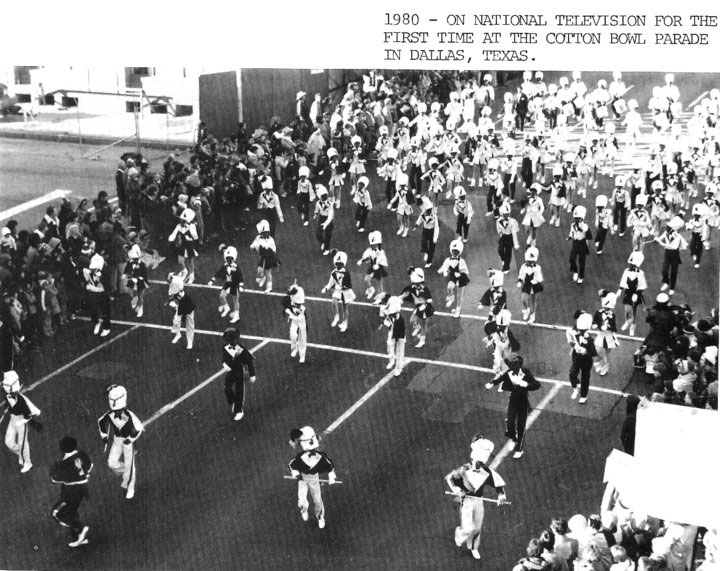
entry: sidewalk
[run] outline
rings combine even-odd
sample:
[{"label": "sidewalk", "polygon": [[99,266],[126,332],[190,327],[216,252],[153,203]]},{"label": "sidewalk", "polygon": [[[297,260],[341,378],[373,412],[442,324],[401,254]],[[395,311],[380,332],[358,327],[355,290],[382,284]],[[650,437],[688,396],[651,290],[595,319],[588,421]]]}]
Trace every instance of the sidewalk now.
[{"label": "sidewalk", "polygon": [[[38,106],[36,116],[25,121],[22,115],[10,115],[0,118],[0,137],[31,139],[49,141],[98,145],[108,145],[127,137],[126,145],[133,145],[135,140],[135,115],[131,113],[116,113],[98,114],[84,113],[76,108],[62,109],[50,106]],[[146,108],[139,116],[139,131],[142,146],[156,148],[189,146],[193,144],[194,130],[197,121],[194,116],[176,117],[164,114],[153,114]]]}]

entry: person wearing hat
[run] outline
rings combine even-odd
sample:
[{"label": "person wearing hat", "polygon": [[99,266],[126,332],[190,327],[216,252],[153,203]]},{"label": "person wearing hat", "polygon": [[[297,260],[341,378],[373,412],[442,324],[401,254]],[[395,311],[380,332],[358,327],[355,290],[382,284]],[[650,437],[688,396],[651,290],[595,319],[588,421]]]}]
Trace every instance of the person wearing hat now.
[{"label": "person wearing hat", "polygon": [[255,357],[246,347],[239,342],[239,331],[235,326],[225,329],[222,336],[224,344],[222,351],[222,357],[223,367],[227,372],[224,385],[224,392],[234,421],[240,421],[244,416],[245,393],[244,376],[245,367],[247,369],[250,383],[255,383],[256,375],[254,363]]},{"label": "person wearing hat", "polygon": [[353,201],[356,205],[355,217],[357,229],[359,233],[364,233],[369,211],[372,209],[372,202],[369,188],[369,179],[365,176],[361,176],[358,180],[354,191],[352,194]]},{"label": "person wearing hat", "polygon": [[272,270],[280,265],[279,259],[277,257],[277,250],[275,241],[271,234],[271,229],[267,220],[261,220],[256,226],[258,234],[250,246],[250,249],[256,252],[259,256],[256,282],[259,288],[265,286],[265,293],[272,291]]},{"label": "person wearing hat", "polygon": [[458,239],[465,243],[467,242],[469,233],[470,223],[474,213],[473,207],[467,199],[466,191],[461,185],[454,189],[455,202],[452,210],[456,217],[456,234]]},{"label": "person wearing hat", "polygon": [[[547,185],[542,185],[539,183],[532,183],[536,185],[535,193],[540,188],[550,193],[549,208],[551,216],[548,224],[559,227],[560,223],[560,213],[566,204],[569,206],[568,195],[568,186],[563,179],[565,172],[561,166],[558,165],[553,168],[552,172],[553,180]],[[527,191],[531,193],[532,186],[531,184]]]},{"label": "person wearing hat", "polygon": [[60,497],[52,509],[52,516],[61,526],[69,528],[71,537],[70,547],[77,547],[88,543],[87,534],[90,527],[81,523],[78,511],[82,500],[88,496],[87,483],[94,464],[85,452],[78,450],[76,438],[70,436],[66,436],[59,440],[60,449],[63,454],[63,458],[54,463],[50,470],[50,476],[52,483],[61,485]]},{"label": "person wearing hat", "polygon": [[453,195],[453,191],[455,187],[462,183],[464,179],[464,165],[460,157],[460,150],[458,146],[453,145],[450,149],[450,155],[445,164],[446,168],[445,172],[446,188],[445,199],[450,200]]},{"label": "person wearing hat", "polygon": [[496,222],[496,230],[499,236],[498,245],[498,253],[503,265],[502,270],[504,274],[509,273],[512,259],[512,252],[519,249],[519,243],[518,238],[519,226],[516,219],[510,217],[511,207],[508,201],[504,201],[499,207],[498,211],[500,215]]},{"label": "person wearing hat", "polygon": [[427,196],[432,197],[432,199],[436,207],[439,201],[439,196],[445,183],[445,177],[439,169],[440,163],[437,157],[433,157],[428,160],[429,170],[421,176],[421,180],[428,180]]},{"label": "person wearing hat", "polygon": [[382,298],[380,309],[380,316],[384,319],[378,329],[385,327],[387,331],[386,347],[389,361],[386,368],[390,370],[394,369],[394,375],[399,376],[402,372],[405,362],[406,327],[404,318],[401,313],[403,299],[398,296],[391,296],[384,294]]},{"label": "person wearing hat", "polygon": [[594,364],[596,372],[601,376],[605,376],[609,371],[609,365],[608,358],[611,350],[619,346],[619,342],[616,335],[617,329],[614,309],[617,299],[616,293],[601,289],[599,293],[601,304],[601,308],[594,314],[592,328],[598,332],[595,338],[595,346],[598,357]]},{"label": "person wearing hat", "polygon": [[[377,294],[384,294],[384,279],[387,275],[388,261],[382,243],[382,236],[380,231],[374,231],[369,233],[368,238],[369,246],[364,252],[361,257],[357,262],[358,267],[365,262],[369,263],[364,280],[366,288],[365,292],[367,299],[371,299]],[[377,289],[373,285],[373,280],[377,281]]]},{"label": "person wearing hat", "polygon": [[94,326],[94,334],[104,337],[110,334],[110,315],[109,272],[103,256],[98,253],[94,253],[90,259],[88,267],[83,267],[82,272],[84,282],[86,297],[90,310],[91,321]]},{"label": "person wearing hat", "polygon": [[195,217],[195,211],[188,207],[183,210],[179,215],[180,221],[172,232],[168,238],[169,242],[178,244],[178,263],[187,270],[187,284],[193,284],[195,277],[194,273],[195,265],[195,259],[198,255],[197,247],[199,239]]},{"label": "person wearing hat", "polygon": [[635,324],[637,309],[639,305],[644,304],[643,292],[647,289],[647,284],[644,272],[640,267],[644,260],[644,256],[641,252],[633,251],[628,260],[628,267],[624,270],[622,274],[618,291],[616,295],[619,296],[622,292],[622,300],[624,307],[624,311],[625,321],[621,327],[621,331],[629,330],[629,335],[634,337],[635,331]]},{"label": "person wearing hat", "polygon": [[608,203],[607,196],[601,194],[596,197],[595,202],[596,209],[595,216],[595,223],[596,231],[595,242],[596,254],[601,255],[603,251],[608,232],[613,234],[612,215],[612,211],[607,207]]},{"label": "person wearing hat", "polygon": [[[571,348],[571,367],[569,373],[569,378],[573,391],[571,397],[574,401],[580,395],[579,404],[586,404],[588,396],[591,372],[593,367],[593,361],[597,354],[595,345],[589,331],[592,327],[593,317],[588,312],[578,311],[576,315],[576,326],[566,330],[566,339]],[[578,376],[579,376],[580,387],[578,392]]]},{"label": "person wearing hat", "polygon": [[494,444],[483,436],[478,434],[473,439],[470,446],[470,462],[462,465],[448,474],[445,479],[452,493],[457,496],[460,504],[460,524],[455,530],[455,542],[458,547],[465,545],[475,559],[481,559],[480,544],[482,528],[484,517],[484,504],[483,500],[485,488],[489,486],[494,488],[498,496],[498,505],[507,503],[504,479],[487,464],[494,449]]},{"label": "person wearing hat", "polygon": [[41,412],[26,395],[20,394],[21,385],[17,371],[9,370],[3,373],[2,385],[9,418],[4,441],[6,446],[10,451],[18,456],[18,460],[21,467],[20,473],[27,473],[33,466],[30,455],[30,448],[27,429],[28,425],[38,431],[42,430],[42,425],[36,418]]},{"label": "person wearing hat", "polygon": [[[243,291],[244,282],[242,272],[237,263],[237,249],[232,246],[226,246],[222,243],[220,247],[224,261],[223,265],[217,270],[213,277],[209,280],[208,285],[212,285],[216,279],[224,281],[219,293],[220,304],[218,308],[221,318],[231,314],[230,323],[236,323],[239,319],[239,292]],[[228,296],[232,299],[233,305],[232,312],[227,300]]]},{"label": "person wearing hat", "polygon": [[545,207],[541,197],[537,194],[542,190],[542,185],[538,183],[533,183],[529,189],[526,198],[523,198],[521,214],[525,214],[521,224],[526,227],[527,241],[527,245],[535,245],[537,240],[537,229],[546,222],[543,215]]},{"label": "person wearing hat", "polygon": [[410,227],[410,217],[413,213],[414,192],[408,187],[409,177],[404,173],[400,173],[397,178],[396,183],[396,191],[395,195],[388,205],[386,209],[395,211],[398,224],[398,228],[397,235],[406,237]]},{"label": "person wearing hat", "polygon": [[194,339],[195,325],[195,318],[194,320],[196,306],[194,302],[184,290],[184,286],[187,280],[187,270],[184,269],[177,273],[170,273],[167,279],[169,286],[168,294],[169,300],[168,305],[176,311],[173,317],[171,332],[174,336],[171,342],[175,344],[181,339],[181,329],[184,323],[186,330],[187,350],[192,349]]},{"label": "person wearing hat", "polygon": [[484,180],[484,184],[487,188],[486,203],[487,210],[486,217],[493,215],[497,218],[499,215],[497,210],[504,199],[503,188],[503,177],[499,171],[500,167],[499,161],[495,157],[488,160],[487,168],[488,170]]},{"label": "person wearing hat", "polygon": [[410,148],[405,159],[405,164],[408,170],[407,174],[410,189],[414,192],[421,192],[422,184],[422,177],[426,170],[427,154],[420,144],[418,134],[410,139]]},{"label": "person wearing hat", "polygon": [[323,294],[332,289],[332,305],[334,317],[331,323],[331,328],[337,326],[341,332],[347,331],[349,316],[349,304],[353,302],[356,297],[352,287],[351,275],[347,267],[347,253],[333,249],[332,251],[334,268],[331,272],[329,282],[320,290]]},{"label": "person wearing hat", "polygon": [[133,244],[128,251],[128,263],[125,268],[126,289],[131,295],[131,307],[135,310],[137,317],[142,317],[144,309],[144,298],[145,292],[149,285],[147,277],[147,268],[145,262],[141,260],[142,253],[139,244]]},{"label": "person wearing hat", "polygon": [[513,457],[519,459],[524,453],[525,436],[527,416],[531,409],[528,397],[528,393],[539,389],[541,385],[534,377],[528,368],[523,367],[523,359],[520,355],[510,354],[505,361],[509,369],[484,386],[488,389],[498,386],[501,390],[510,392],[506,420],[506,436],[514,442]]},{"label": "person wearing hat", "polygon": [[692,209],[692,218],[686,223],[686,227],[691,233],[691,237],[689,245],[690,254],[692,255],[695,269],[699,269],[703,251],[703,244],[707,241],[709,227],[707,223],[706,208],[703,203],[695,203]]},{"label": "person wearing hat", "polygon": [[645,194],[639,194],[636,198],[635,205],[628,215],[627,221],[627,225],[632,228],[632,240],[633,250],[642,252],[647,238],[652,234],[652,221],[650,215],[645,208],[649,197]]},{"label": "person wearing hat", "polygon": [[487,271],[490,287],[484,292],[478,303],[477,309],[481,310],[487,307],[490,309],[484,328],[487,338],[486,343],[489,342],[491,334],[496,330],[496,325],[495,320],[499,312],[507,307],[507,292],[503,289],[504,277],[503,271],[492,269]]},{"label": "person wearing hat", "polygon": [[302,91],[298,91],[296,95],[295,118],[298,123],[312,127],[312,121],[310,120],[309,111],[306,102],[306,92]]},{"label": "person wearing hat", "polygon": [[512,316],[509,310],[503,309],[495,315],[493,332],[489,333],[485,343],[487,347],[492,349],[493,353],[493,371],[496,378],[504,373],[507,369],[506,358],[511,354],[517,352],[520,348],[520,344],[512,333],[509,328]]},{"label": "person wearing hat", "polygon": [[411,336],[419,338],[415,347],[419,348],[425,345],[429,319],[435,312],[431,293],[425,282],[425,278],[424,269],[411,267],[407,270],[410,277],[410,284],[403,289],[400,296],[403,301],[409,301],[415,305],[414,309],[411,315],[410,322],[412,329]]},{"label": "person wearing hat", "polygon": [[315,200],[315,194],[312,182],[309,181],[310,174],[310,170],[308,166],[301,166],[298,170],[298,181],[296,190],[297,198],[297,209],[304,227],[309,225],[309,217],[310,203]]},{"label": "person wearing hat", "polygon": [[684,225],[683,219],[677,215],[669,221],[665,232],[655,239],[665,250],[664,259],[662,269],[662,280],[661,291],[668,291],[669,296],[674,294],[679,266],[681,264],[680,251],[688,248],[688,243],[680,233]]},{"label": "person wearing hat", "polygon": [[318,218],[318,224],[316,232],[316,237],[320,245],[320,250],[323,255],[330,255],[330,245],[334,224],[334,203],[329,197],[328,191],[326,187],[320,184],[315,184],[315,191],[317,198],[313,219]]},{"label": "person wearing hat", "polygon": [[571,241],[570,259],[570,270],[573,274],[573,281],[579,284],[583,284],[584,278],[586,256],[589,252],[588,241],[592,240],[592,234],[587,224],[584,220],[586,213],[585,207],[581,206],[576,206],[573,211],[573,222],[571,225],[567,240]]},{"label": "person wearing hat", "polygon": [[[115,474],[123,476],[121,487],[126,490],[125,499],[131,499],[135,496],[136,476],[136,458],[137,452],[135,443],[145,429],[136,414],[127,408],[127,390],[122,386],[113,384],[106,388],[109,406],[109,410],[98,419],[97,424],[106,451],[109,443],[108,465]],[[123,461],[119,461],[122,455]]]},{"label": "person wearing hat", "polygon": [[439,237],[439,221],[436,208],[427,196],[421,197],[421,213],[412,230],[422,227],[421,243],[421,251],[424,255],[425,268],[431,267],[433,260],[437,241]]},{"label": "person wearing hat", "polygon": [[292,476],[298,480],[298,506],[303,521],[309,521],[309,509],[308,492],[311,496],[314,504],[314,512],[317,519],[319,528],[322,529],[326,526],[324,505],[321,495],[320,474],[327,474],[327,481],[329,485],[335,484],[337,480],[334,464],[325,452],[318,450],[319,440],[313,428],[309,426],[292,429],[290,435],[290,445],[295,449],[300,448],[298,454],[292,459],[288,465]]},{"label": "person wearing hat", "polygon": [[521,297],[523,308],[522,313],[523,319],[530,323],[534,323],[536,318],[537,302],[537,295],[544,290],[544,280],[541,268],[537,262],[539,255],[539,251],[535,246],[531,246],[525,251],[524,258],[524,262],[519,269],[517,285],[521,290]]},{"label": "person wearing hat", "polygon": [[258,197],[257,208],[262,218],[268,222],[270,236],[274,237],[275,233],[276,222],[284,223],[284,219],[279,197],[273,190],[273,182],[272,178],[266,175],[261,175],[260,180],[262,191]]},{"label": "person wearing hat", "polygon": [[[660,235],[661,231],[661,225],[667,221],[671,216],[670,208],[666,199],[667,197],[662,180],[655,180],[651,185],[651,189],[653,193],[649,198],[650,208],[651,232],[654,237]],[[637,206],[637,198],[636,203]]]},{"label": "person wearing hat", "polygon": [[[615,177],[615,186],[612,194],[610,198],[610,202],[613,210],[613,231],[618,233],[619,238],[625,235],[627,224],[627,213],[632,204],[632,196],[625,186],[629,183],[632,188],[632,175],[627,179],[621,176]],[[638,164],[635,176],[639,181],[640,177],[639,175],[640,169]]]},{"label": "person wearing hat", "polygon": [[448,279],[447,286],[446,307],[450,307],[455,306],[452,312],[453,317],[458,318],[460,317],[465,288],[470,281],[468,274],[469,273],[467,265],[464,259],[460,257],[464,248],[463,241],[456,239],[450,243],[450,256],[446,258],[437,273],[444,276]]},{"label": "person wearing hat", "polygon": [[288,290],[283,299],[283,312],[289,323],[289,334],[291,350],[290,356],[294,357],[299,355],[299,363],[304,363],[306,358],[307,342],[307,329],[305,299],[304,289],[295,282]]}]

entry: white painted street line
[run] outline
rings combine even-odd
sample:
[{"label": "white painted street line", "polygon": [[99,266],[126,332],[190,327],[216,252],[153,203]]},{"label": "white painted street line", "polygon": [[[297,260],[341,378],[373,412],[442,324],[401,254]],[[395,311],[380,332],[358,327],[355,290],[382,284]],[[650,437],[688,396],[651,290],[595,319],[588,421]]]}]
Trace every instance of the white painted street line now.
[{"label": "white painted street line", "polygon": [[[549,401],[556,396],[563,384],[562,382],[557,382],[533,410],[528,417],[526,423],[526,434],[545,408]],[[513,449],[514,445],[513,440],[508,440],[505,445],[492,461],[489,467],[496,470],[503,461]]]},{"label": "white painted street line", "polygon": [[[536,323],[530,323],[520,320],[511,320],[511,324],[562,331],[568,330],[568,326],[552,324]],[[266,292],[262,290],[245,289],[240,293],[244,293],[267,296],[283,297],[287,294],[280,292]],[[486,321],[487,317],[482,315],[468,314],[460,314],[461,318],[473,320]],[[221,290],[220,286],[201,284],[186,284],[185,287],[194,287],[208,289]],[[368,302],[357,301],[353,301],[351,305],[374,308],[379,309],[379,305]],[[642,342],[645,339],[641,337],[636,337],[618,333],[617,338],[626,340]],[[331,303],[332,299],[310,296],[305,295],[305,300],[327,303]],[[454,317],[451,312],[437,311],[433,314],[442,317]],[[157,280],[149,280],[150,284],[167,285],[167,281]],[[406,312],[412,312],[414,308],[404,307],[401,309]],[[591,330],[590,334],[596,334],[596,332]]]},{"label": "white painted street line", "polygon": [[326,436],[335,430],[369,399],[395,376],[394,371],[390,371],[352,406],[329,426],[322,432],[322,436]]},{"label": "white painted street line", "polygon": [[707,89],[706,91],[703,92],[695,99],[686,106],[685,105],[685,109],[689,109],[693,107],[701,101],[708,93]]},{"label": "white painted street line", "polygon": [[[475,371],[480,373],[495,374],[491,368],[460,363],[415,357],[409,357],[405,355],[405,361],[406,365],[413,362],[429,365]],[[383,352],[376,352],[316,343],[306,343],[310,348],[370,357],[388,360],[388,355]],[[149,323],[139,323],[113,319],[112,324],[138,327],[170,331],[172,326]],[[240,337],[244,339],[289,345],[290,341],[288,339],[241,334]],[[601,387],[590,386],[588,390],[623,397],[629,396],[628,394],[618,390]],[[538,381],[555,385],[570,386],[570,382],[541,377],[535,377]],[[195,333],[201,335],[222,336],[222,331],[196,329]],[[89,321],[88,317],[79,317],[75,319]]]},{"label": "white painted street line", "polygon": [[57,189],[44,195],[23,203],[16,206],[0,212],[0,221],[9,219],[21,213],[51,201],[59,199],[68,196],[72,192],[69,190],[65,190]]},{"label": "white painted street line", "polygon": [[[221,375],[227,371],[223,368],[174,401],[164,406],[155,413],[147,420],[143,421],[143,425],[146,427],[174,408],[188,398],[221,376]],[[255,353],[271,341],[267,339],[257,345],[251,348],[250,352]]]}]

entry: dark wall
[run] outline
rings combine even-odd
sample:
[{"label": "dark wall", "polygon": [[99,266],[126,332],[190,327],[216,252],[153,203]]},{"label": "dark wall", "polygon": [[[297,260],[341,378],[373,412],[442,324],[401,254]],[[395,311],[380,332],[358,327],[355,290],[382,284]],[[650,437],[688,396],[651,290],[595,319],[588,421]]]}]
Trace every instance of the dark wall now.
[{"label": "dark wall", "polygon": [[243,119],[249,133],[261,125],[268,126],[273,115],[278,115],[284,125],[290,123],[295,116],[296,95],[298,91],[305,91],[308,109],[312,102],[315,93],[320,93],[324,98],[328,92],[328,70],[314,74],[306,69],[242,69],[241,74],[242,108]]},{"label": "dark wall", "polygon": [[200,120],[205,122],[210,132],[218,138],[229,137],[237,132],[239,112],[239,102],[236,71],[199,75],[199,114]]}]

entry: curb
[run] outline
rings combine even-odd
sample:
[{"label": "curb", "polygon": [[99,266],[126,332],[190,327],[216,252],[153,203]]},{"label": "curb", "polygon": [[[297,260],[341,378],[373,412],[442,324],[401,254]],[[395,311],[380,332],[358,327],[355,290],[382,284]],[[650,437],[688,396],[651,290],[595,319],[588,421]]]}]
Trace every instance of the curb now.
[{"label": "curb", "polygon": [[[29,132],[0,129],[0,138],[34,140],[61,143],[81,144],[80,138],[75,134],[64,132]],[[149,139],[141,139],[141,147],[164,150],[186,147],[192,147],[192,142],[174,140],[164,141]],[[119,139],[116,137],[97,135],[82,136],[82,144],[95,145],[110,145]],[[126,146],[134,146],[134,139],[130,139],[120,144]]]}]

